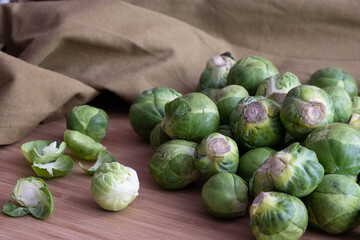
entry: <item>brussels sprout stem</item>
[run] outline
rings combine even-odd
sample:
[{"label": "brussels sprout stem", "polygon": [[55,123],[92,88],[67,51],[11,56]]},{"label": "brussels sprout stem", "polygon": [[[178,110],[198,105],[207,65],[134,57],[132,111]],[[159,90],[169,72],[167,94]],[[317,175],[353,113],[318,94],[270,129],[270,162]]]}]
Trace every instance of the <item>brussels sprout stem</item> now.
[{"label": "brussels sprout stem", "polygon": [[211,62],[215,67],[219,67],[219,68],[221,67],[228,66],[232,67],[234,65],[230,58],[226,56],[220,55],[221,56],[216,56],[212,57]]},{"label": "brussels sprout stem", "polygon": [[210,154],[208,155],[217,156],[221,156],[230,151],[231,150],[231,146],[230,145],[225,139],[221,138],[212,138],[208,145],[209,147],[210,148],[206,148],[210,151]]},{"label": "brussels sprout stem", "polygon": [[277,154],[275,158],[272,159],[271,170],[272,174],[276,176],[277,176],[286,168],[287,164],[287,163],[286,159],[282,159],[283,156],[279,154]]},{"label": "brussels sprout stem", "polygon": [[243,114],[245,118],[246,122],[255,123],[257,123],[265,121],[267,118],[267,110],[263,103],[259,102],[254,102],[247,104],[243,109]]},{"label": "brussels sprout stem", "polygon": [[326,107],[322,103],[318,102],[305,103],[301,110],[301,115],[305,123],[312,125],[316,125],[320,123],[325,119],[327,115],[326,111]]}]

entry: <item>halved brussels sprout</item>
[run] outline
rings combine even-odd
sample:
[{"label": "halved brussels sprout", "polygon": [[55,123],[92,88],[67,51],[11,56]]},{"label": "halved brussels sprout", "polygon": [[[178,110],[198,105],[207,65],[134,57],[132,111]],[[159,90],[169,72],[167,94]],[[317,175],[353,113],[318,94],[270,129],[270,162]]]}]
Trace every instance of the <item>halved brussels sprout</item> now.
[{"label": "halved brussels sprout", "polygon": [[262,192],[254,200],[249,210],[250,214],[250,227],[257,240],[258,239],[289,239],[293,240],[298,239],[305,233],[307,227],[308,221],[307,209],[306,208],[302,201],[295,197],[285,193],[275,192]]},{"label": "halved brussels sprout", "polygon": [[275,190],[273,180],[270,174],[270,165],[271,157],[269,157],[253,174],[249,181],[249,187],[250,195],[254,198],[259,194],[262,192],[267,192]]},{"label": "halved brussels sprout", "polygon": [[147,90],[142,93],[131,106],[129,112],[129,119],[132,127],[137,134],[146,139],[149,139],[151,131],[156,125],[160,123],[163,118],[165,114],[164,108],[166,103],[171,101],[176,98],[183,96],[173,89],[169,88],[161,87],[157,87],[152,89]]},{"label": "halved brussels sprout", "polygon": [[242,86],[247,90],[250,95],[255,95],[258,87],[263,80],[274,75],[279,73],[277,69],[272,62],[262,57],[256,56],[250,56],[241,59],[232,67],[228,75],[227,80],[227,85],[238,85]]},{"label": "halved brussels sprout", "polygon": [[81,106],[76,106],[67,114],[66,118],[67,128],[71,130],[75,130],[80,132],[92,138],[97,142],[101,142],[106,135],[109,123],[109,118],[105,111],[101,109],[87,105],[83,105]]},{"label": "halved brussels sprout", "polygon": [[352,100],[352,112],[355,113],[360,114],[360,97],[358,96],[354,96],[350,99]]},{"label": "halved brussels sprout", "polygon": [[211,88],[207,88],[202,90],[199,92],[207,96],[214,102],[215,102],[215,99],[217,92],[219,89]]},{"label": "halved brussels sprout", "polygon": [[245,182],[240,177],[233,173],[219,173],[212,176],[203,186],[201,194],[203,203],[207,211],[211,214],[217,217],[224,218],[233,218],[245,215],[247,206],[248,198],[248,188]]},{"label": "halved brussels sprout", "polygon": [[348,124],[354,127],[359,130],[360,130],[360,114],[356,113],[353,113],[350,117],[349,122],[348,120]]},{"label": "halved brussels sprout", "polygon": [[304,140],[309,133],[314,129],[331,123],[334,119],[334,106],[331,99],[325,91],[315,86],[301,85],[290,90],[286,96],[280,111],[280,117],[283,124],[287,131],[295,138],[299,140]]},{"label": "halved brussels sprout", "polygon": [[166,142],[171,140],[171,139],[162,128],[161,123],[160,123],[151,131],[150,138],[150,144],[155,151],[160,145],[161,145]]},{"label": "halved brussels sprout", "polygon": [[195,167],[200,173],[200,174],[206,178],[209,178],[217,173],[224,172],[228,172],[235,173],[238,167],[239,161],[239,155],[238,148],[235,141],[230,138],[223,135],[219,133],[212,133],[201,141],[198,147],[197,157],[194,163]]},{"label": "halved brussels sprout", "polygon": [[105,163],[116,162],[116,160],[114,156],[109,152],[105,150],[103,150],[99,152],[97,160],[95,164],[94,165],[87,169],[83,167],[83,166],[79,161],[79,165],[83,171],[84,170],[87,174],[91,175],[95,175],[94,174],[99,167],[103,164]]},{"label": "halved brussels sprout", "polygon": [[68,174],[72,169],[74,165],[74,162],[70,156],[68,156],[64,155],[60,157],[55,160],[57,161],[45,163],[40,163],[34,162],[32,166],[33,169],[38,176],[44,178],[51,178],[64,176]]},{"label": "halved brussels sprout", "polygon": [[323,88],[329,96],[331,99],[334,105],[334,122],[342,122],[344,123],[348,121],[352,113],[352,102],[350,97],[348,93],[343,89],[339,87],[335,86],[329,86],[331,87],[327,87]]},{"label": "halved brussels sprout", "polygon": [[125,208],[138,196],[139,186],[139,182],[136,171],[133,169],[122,165],[117,162],[103,163],[96,171],[92,179],[91,186],[91,191],[95,201],[102,208],[109,211],[117,211],[121,210]]},{"label": "halved brussels sprout", "polygon": [[37,141],[33,141],[25,143],[21,146],[21,149],[23,154],[28,161],[32,164],[33,162],[42,163],[46,163],[54,161],[62,155],[63,155],[66,149],[66,143],[62,142],[61,144],[57,144],[55,140],[54,142],[50,141],[39,140]]},{"label": "halved brussels sprout", "polygon": [[219,130],[218,132],[223,135],[224,135],[233,139],[233,136],[230,129],[230,125],[220,125]]}]

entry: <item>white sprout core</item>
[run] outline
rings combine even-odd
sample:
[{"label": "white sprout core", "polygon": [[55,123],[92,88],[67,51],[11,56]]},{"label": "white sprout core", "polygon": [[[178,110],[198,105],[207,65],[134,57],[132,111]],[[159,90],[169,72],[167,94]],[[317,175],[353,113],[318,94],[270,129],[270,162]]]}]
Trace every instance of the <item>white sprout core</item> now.
[{"label": "white sprout core", "polygon": [[41,199],[42,198],[40,188],[44,186],[41,182],[37,181],[31,181],[33,182],[25,181],[20,181],[16,190],[14,193],[17,199],[23,202],[25,206],[32,207],[37,206]]},{"label": "white sprout core", "polygon": [[49,145],[44,147],[42,150],[43,155],[44,157],[49,156],[56,154],[56,151],[58,151],[58,148],[55,146],[57,146],[57,142],[55,141],[53,142]]}]

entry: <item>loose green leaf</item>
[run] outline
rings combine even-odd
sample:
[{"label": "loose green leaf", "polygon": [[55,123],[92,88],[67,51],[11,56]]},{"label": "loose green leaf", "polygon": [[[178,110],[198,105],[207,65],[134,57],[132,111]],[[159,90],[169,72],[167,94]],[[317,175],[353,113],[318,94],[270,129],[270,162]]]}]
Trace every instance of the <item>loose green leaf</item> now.
[{"label": "loose green leaf", "polygon": [[21,217],[26,215],[30,212],[29,211],[26,207],[19,207],[17,206],[9,200],[4,205],[2,209],[3,212],[9,216],[14,217]]},{"label": "loose green leaf", "polygon": [[61,144],[57,144],[55,140],[54,142],[50,141],[39,140],[37,141],[33,141],[25,143],[21,146],[22,152],[25,157],[31,164],[36,161],[38,163],[46,163],[54,161],[58,158],[63,155],[66,149],[66,143],[62,142]]},{"label": "loose green leaf", "polygon": [[98,168],[103,164],[105,163],[116,162],[116,160],[114,156],[112,154],[105,150],[99,152],[98,158],[95,164],[89,168],[88,169],[84,168],[82,164],[79,161],[79,164],[82,170],[84,170],[87,174],[92,175],[93,175]]},{"label": "loose green leaf", "polygon": [[33,169],[38,176],[44,178],[49,178],[60,177],[64,176],[69,173],[72,169],[74,165],[74,162],[70,156],[62,155],[64,156],[59,157],[55,162],[45,163],[40,163],[34,162],[32,166]]}]

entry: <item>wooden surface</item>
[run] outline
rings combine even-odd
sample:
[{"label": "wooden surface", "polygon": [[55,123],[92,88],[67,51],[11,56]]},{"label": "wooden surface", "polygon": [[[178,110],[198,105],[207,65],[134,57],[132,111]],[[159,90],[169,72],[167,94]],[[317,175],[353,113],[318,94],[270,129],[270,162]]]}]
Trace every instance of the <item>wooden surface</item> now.
[{"label": "wooden surface", "polygon": [[[21,218],[12,218],[0,213],[0,239],[142,239],[237,239],[255,239],[248,227],[249,221],[249,215],[233,220],[223,220],[217,219],[207,214],[202,204],[200,194],[203,182],[198,182],[181,191],[164,191],[154,181],[149,172],[149,163],[152,153],[152,147],[136,135],[129,124],[127,113],[127,106],[114,104],[111,108],[104,106],[110,117],[110,124],[107,136],[102,144],[116,157],[117,161],[136,170],[140,181],[140,187],[139,196],[124,210],[117,212],[110,212],[100,209],[93,199],[90,190],[91,176],[85,174],[78,165],[78,159],[74,158],[75,165],[71,173],[64,177],[46,180],[49,189],[54,197],[55,207],[52,215],[46,220],[35,219],[29,215]],[[34,173],[29,164],[23,156],[20,148],[23,143],[35,140],[51,140],[62,141],[65,128],[65,118],[40,125],[27,137],[12,145],[0,147],[0,205],[11,199],[11,193],[18,178],[33,176]],[[360,239],[360,227],[346,234],[339,236],[332,236],[321,232],[309,227],[306,233],[301,239]],[[68,149],[66,153],[72,156]]]}]

